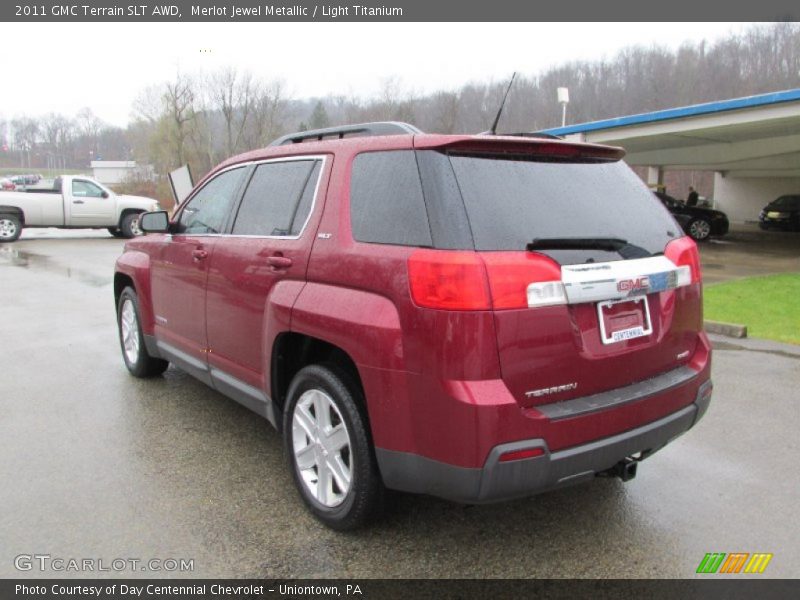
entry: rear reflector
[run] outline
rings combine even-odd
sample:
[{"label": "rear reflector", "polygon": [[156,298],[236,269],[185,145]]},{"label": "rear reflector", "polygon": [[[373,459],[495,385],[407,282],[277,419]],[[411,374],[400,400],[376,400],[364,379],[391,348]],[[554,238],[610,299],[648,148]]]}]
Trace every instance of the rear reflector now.
[{"label": "rear reflector", "polygon": [[506,462],[532,458],[544,455],[545,452],[543,448],[539,447],[531,448],[507,452],[501,455],[498,462]]},{"label": "rear reflector", "polygon": [[687,285],[701,282],[702,278],[699,254],[696,243],[689,236],[684,236],[668,243],[663,254],[678,267],[677,274],[677,287],[681,287]]}]

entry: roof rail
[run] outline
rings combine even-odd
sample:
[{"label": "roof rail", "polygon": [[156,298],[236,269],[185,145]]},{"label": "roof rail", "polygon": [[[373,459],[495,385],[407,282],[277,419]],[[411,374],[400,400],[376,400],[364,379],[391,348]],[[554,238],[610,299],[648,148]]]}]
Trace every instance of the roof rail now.
[{"label": "roof rail", "polygon": [[413,134],[423,133],[420,129],[407,123],[400,122],[386,121],[341,126],[298,132],[285,135],[271,142],[269,146],[276,146],[300,143],[307,141],[320,141],[324,139],[341,139],[347,137],[356,137]]}]

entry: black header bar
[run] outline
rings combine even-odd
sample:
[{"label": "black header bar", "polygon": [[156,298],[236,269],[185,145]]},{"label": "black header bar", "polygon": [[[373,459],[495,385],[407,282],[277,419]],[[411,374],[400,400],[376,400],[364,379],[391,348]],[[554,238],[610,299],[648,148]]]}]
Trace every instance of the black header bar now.
[{"label": "black header bar", "polygon": [[243,0],[220,0],[214,3],[185,0],[167,0],[163,3],[123,1],[77,2],[44,0],[24,2],[0,2],[0,21],[21,22],[252,22],[325,22],[348,21],[375,22],[566,22],[595,21],[602,22],[683,21],[706,22],[729,21],[743,22],[800,21],[800,4],[795,0],[761,0],[757,2],[737,0],[723,3],[691,0],[572,0],[568,2],[525,0],[379,0],[333,1],[295,0],[291,2],[279,2]]}]

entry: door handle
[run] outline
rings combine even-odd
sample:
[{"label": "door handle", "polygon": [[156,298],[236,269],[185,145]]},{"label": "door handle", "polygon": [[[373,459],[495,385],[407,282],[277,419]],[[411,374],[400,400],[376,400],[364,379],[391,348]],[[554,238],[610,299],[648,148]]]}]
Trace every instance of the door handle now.
[{"label": "door handle", "polygon": [[267,258],[267,262],[271,267],[273,271],[288,269],[293,263],[292,259],[284,256],[278,256],[274,255]]},{"label": "door handle", "polygon": [[205,259],[208,257],[208,253],[206,250],[202,249],[196,249],[192,251],[192,256],[195,261],[197,261]]},{"label": "door handle", "polygon": [[73,200],[73,204],[84,204],[84,201],[82,200]]}]

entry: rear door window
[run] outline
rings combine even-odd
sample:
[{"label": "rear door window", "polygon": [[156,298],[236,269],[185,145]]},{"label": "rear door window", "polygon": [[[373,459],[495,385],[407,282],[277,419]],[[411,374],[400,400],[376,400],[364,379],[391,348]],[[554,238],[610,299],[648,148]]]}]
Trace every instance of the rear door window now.
[{"label": "rear door window", "polygon": [[250,235],[276,237],[294,237],[300,234],[310,214],[320,172],[322,160],[306,160],[284,161],[265,163],[257,166],[243,197],[233,228],[232,233],[238,235]]}]

